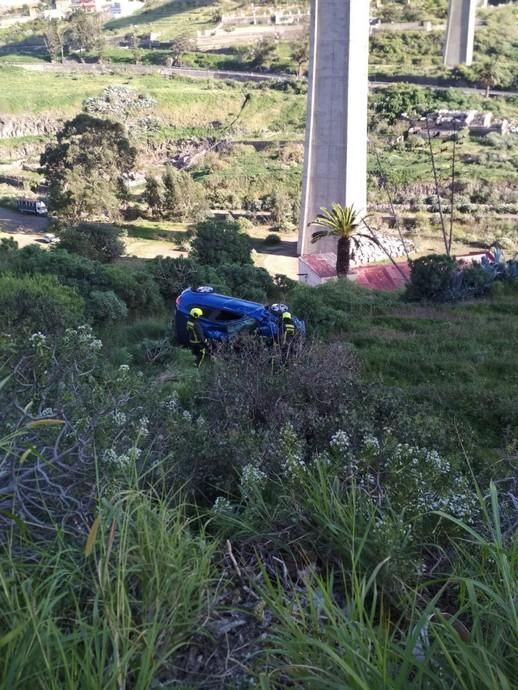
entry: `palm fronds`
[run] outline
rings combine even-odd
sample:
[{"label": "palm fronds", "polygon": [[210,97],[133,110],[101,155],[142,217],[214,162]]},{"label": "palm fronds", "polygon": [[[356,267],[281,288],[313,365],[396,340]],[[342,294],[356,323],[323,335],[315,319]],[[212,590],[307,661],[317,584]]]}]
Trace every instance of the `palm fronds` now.
[{"label": "palm fronds", "polygon": [[321,208],[321,212],[310,225],[317,225],[326,228],[326,230],[315,231],[312,236],[312,244],[325,237],[332,236],[343,237],[347,238],[352,236],[361,224],[362,220],[358,211],[352,206],[343,206],[335,202],[330,209],[325,208]]}]

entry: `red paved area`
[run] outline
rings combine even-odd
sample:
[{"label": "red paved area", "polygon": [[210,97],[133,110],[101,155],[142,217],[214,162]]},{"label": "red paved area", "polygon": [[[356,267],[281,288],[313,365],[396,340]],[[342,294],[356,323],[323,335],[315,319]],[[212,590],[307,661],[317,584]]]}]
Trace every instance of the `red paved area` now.
[{"label": "red paved area", "polygon": [[[362,287],[386,291],[394,291],[404,288],[410,274],[409,264],[405,261],[396,262],[397,267],[390,263],[360,266],[353,266],[348,277]],[[331,254],[321,254],[302,257],[309,267],[323,280],[335,277],[335,265],[336,257]],[[479,262],[485,253],[472,253],[455,257],[468,265],[474,262]]]},{"label": "red paved area", "polygon": [[407,281],[410,273],[409,264],[405,261],[397,264],[399,271],[391,264],[356,267],[349,273],[351,277],[359,286],[386,291],[392,291],[402,289]]},{"label": "red paved area", "polygon": [[[402,262],[396,262],[398,269],[392,263],[386,264],[369,265],[358,267],[354,267],[350,273],[351,277],[357,284],[368,288],[386,291],[392,291],[404,288],[405,284],[409,277],[410,273],[410,269],[406,260]],[[481,258],[488,254],[482,253],[472,253],[455,257],[460,261],[468,265],[474,262],[480,262]]]},{"label": "red paved area", "polygon": [[312,271],[322,280],[331,279],[336,277],[336,255],[330,252],[328,253],[310,255],[306,255],[302,257],[303,260]]}]

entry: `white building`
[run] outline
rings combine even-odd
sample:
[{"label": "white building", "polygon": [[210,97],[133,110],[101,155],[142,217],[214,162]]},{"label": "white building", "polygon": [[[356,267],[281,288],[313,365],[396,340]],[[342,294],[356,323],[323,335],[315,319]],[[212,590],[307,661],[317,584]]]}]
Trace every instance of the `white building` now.
[{"label": "white building", "polygon": [[4,11],[12,9],[21,8],[25,6],[36,6],[39,4],[39,0],[0,0],[0,13]]},{"label": "white building", "polygon": [[144,8],[144,0],[68,0],[72,9],[81,9],[87,12],[94,12],[103,13],[112,17],[117,18],[129,16]]}]

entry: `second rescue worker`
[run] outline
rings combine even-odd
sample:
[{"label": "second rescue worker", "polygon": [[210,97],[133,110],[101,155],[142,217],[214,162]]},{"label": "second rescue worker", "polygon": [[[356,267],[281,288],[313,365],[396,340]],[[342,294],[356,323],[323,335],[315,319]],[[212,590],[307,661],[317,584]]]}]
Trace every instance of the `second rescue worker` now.
[{"label": "second rescue worker", "polygon": [[296,329],[290,312],[287,311],[282,314],[280,332],[280,343],[282,358],[285,363],[288,360],[295,335]]},{"label": "second rescue worker", "polygon": [[202,309],[195,307],[190,310],[190,317],[186,326],[189,339],[189,345],[196,359],[196,365],[200,367],[206,356],[209,342],[205,335],[203,328],[199,321],[199,318],[204,315]]}]

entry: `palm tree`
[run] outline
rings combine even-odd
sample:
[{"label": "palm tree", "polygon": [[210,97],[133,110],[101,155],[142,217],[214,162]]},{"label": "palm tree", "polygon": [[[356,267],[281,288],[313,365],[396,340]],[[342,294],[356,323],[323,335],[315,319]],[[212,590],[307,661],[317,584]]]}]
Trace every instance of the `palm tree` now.
[{"label": "palm tree", "polygon": [[317,225],[326,229],[314,231],[311,240],[313,244],[322,239],[328,237],[338,237],[336,268],[337,276],[341,278],[346,277],[349,271],[352,246],[358,247],[360,237],[377,244],[376,240],[372,237],[358,232],[358,228],[363,224],[365,219],[361,217],[359,212],[352,206],[343,206],[334,202],[331,209],[321,208],[321,212],[310,225]]},{"label": "palm tree", "polygon": [[495,60],[488,60],[478,65],[475,70],[478,83],[481,87],[485,89],[485,97],[489,98],[491,89],[505,81],[505,77],[502,72],[498,64]]}]

